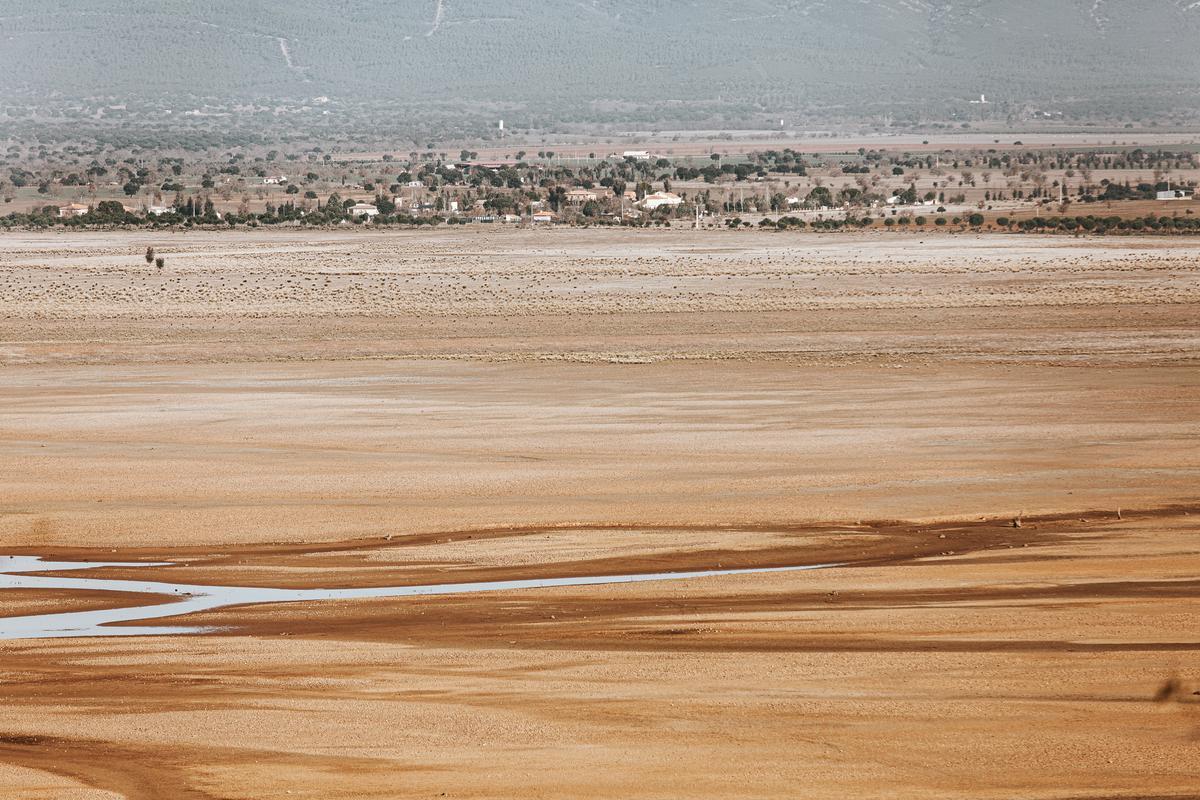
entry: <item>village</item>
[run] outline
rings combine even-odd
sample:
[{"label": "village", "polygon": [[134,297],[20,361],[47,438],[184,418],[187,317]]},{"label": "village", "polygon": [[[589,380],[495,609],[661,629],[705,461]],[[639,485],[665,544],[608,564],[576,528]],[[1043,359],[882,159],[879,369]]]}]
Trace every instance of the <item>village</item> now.
[{"label": "village", "polygon": [[761,227],[825,229],[875,227],[894,230],[1033,229],[1192,229],[1197,225],[1195,188],[1200,179],[1200,162],[1191,144],[1168,148],[1025,145],[1019,142],[982,148],[924,146],[901,150],[859,148],[842,152],[803,152],[792,148],[740,151],[710,147],[708,153],[634,150],[608,154],[521,150],[501,154],[412,152],[405,158],[389,153],[249,152],[206,157],[162,155],[152,159],[142,152],[92,153],[7,150],[0,177],[0,226],[41,227],[49,225],[246,226],[407,225],[622,225],[711,229]]}]

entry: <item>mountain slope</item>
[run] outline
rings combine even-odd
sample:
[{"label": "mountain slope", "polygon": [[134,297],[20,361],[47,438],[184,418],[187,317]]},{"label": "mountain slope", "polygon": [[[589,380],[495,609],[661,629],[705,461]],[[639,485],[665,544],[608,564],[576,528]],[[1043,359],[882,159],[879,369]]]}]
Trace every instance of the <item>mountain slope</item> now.
[{"label": "mountain slope", "polygon": [[980,93],[1024,102],[1053,97],[1103,97],[1192,90],[1200,67],[1200,5],[1192,0],[658,0],[567,0],[400,0],[381,5],[328,0],[7,0],[0,24],[0,96],[195,95],[236,98],[328,95],[408,101],[457,100],[536,101],[580,105],[601,101],[656,103],[737,96],[787,108],[960,99]]}]

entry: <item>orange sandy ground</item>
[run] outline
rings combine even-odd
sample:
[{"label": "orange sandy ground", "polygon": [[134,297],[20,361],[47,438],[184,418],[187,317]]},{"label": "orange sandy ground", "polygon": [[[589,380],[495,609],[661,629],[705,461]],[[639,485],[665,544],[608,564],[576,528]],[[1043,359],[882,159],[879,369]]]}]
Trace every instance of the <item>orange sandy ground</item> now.
[{"label": "orange sandy ground", "polygon": [[[834,561],[848,566],[815,572],[453,597],[227,609],[180,621],[223,628],[212,636],[0,642],[0,796],[18,798],[771,797],[1092,798],[1191,797],[1200,792],[1200,637],[1198,254],[1188,246],[1147,240],[1052,242],[986,237],[917,245],[872,237],[579,233],[562,234],[178,237],[162,279],[137,267],[143,235],[17,236],[0,242],[0,552],[97,559],[175,560],[177,567],[98,571],[97,576],[276,586],[350,586]],[[93,597],[0,593],[4,612],[78,607]]]}]

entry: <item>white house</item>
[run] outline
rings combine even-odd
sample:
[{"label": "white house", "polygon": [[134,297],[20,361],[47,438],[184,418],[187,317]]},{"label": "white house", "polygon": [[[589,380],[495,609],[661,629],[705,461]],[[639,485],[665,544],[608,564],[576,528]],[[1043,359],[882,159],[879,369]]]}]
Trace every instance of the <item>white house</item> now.
[{"label": "white house", "polygon": [[624,151],[621,157],[638,161],[645,161],[650,160],[651,154],[647,151]]},{"label": "white house", "polygon": [[80,217],[89,213],[89,206],[74,202],[58,208],[58,217],[63,218]]},{"label": "white house", "polygon": [[376,205],[360,202],[348,208],[348,213],[355,218],[365,218],[368,220],[372,219],[380,213]]},{"label": "white house", "polygon": [[556,217],[552,212],[546,211],[534,211],[531,218],[533,223],[555,223]]},{"label": "white house", "polygon": [[1157,191],[1157,200],[1185,200],[1190,199],[1193,195],[1193,191],[1189,189],[1170,189],[1163,191]]},{"label": "white house", "polygon": [[654,210],[664,206],[668,207],[681,205],[683,201],[680,196],[670,192],[659,191],[646,196],[642,201],[642,206],[647,210]]},{"label": "white house", "polygon": [[174,210],[171,207],[158,205],[152,205],[147,207],[146,211],[148,215],[157,216],[170,213]]},{"label": "white house", "polygon": [[288,178],[282,174],[277,176],[268,176],[263,178],[262,181],[264,185],[280,185],[288,183]]}]

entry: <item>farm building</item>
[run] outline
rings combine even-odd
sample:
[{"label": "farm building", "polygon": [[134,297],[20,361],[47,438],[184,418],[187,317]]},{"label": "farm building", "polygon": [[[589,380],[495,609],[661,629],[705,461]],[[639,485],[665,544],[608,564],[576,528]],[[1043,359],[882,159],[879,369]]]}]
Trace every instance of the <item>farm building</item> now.
[{"label": "farm building", "polygon": [[67,205],[59,207],[58,212],[58,217],[62,218],[81,217],[89,212],[89,206],[78,203],[71,203]]},{"label": "farm building", "polygon": [[660,207],[667,206],[678,206],[683,202],[680,196],[670,192],[664,192],[660,191],[646,196],[642,201],[643,207],[647,210],[654,210]]},{"label": "farm building", "polygon": [[573,204],[584,204],[584,203],[597,200],[598,196],[596,192],[583,188],[573,188],[567,192],[566,197],[567,202]]}]

